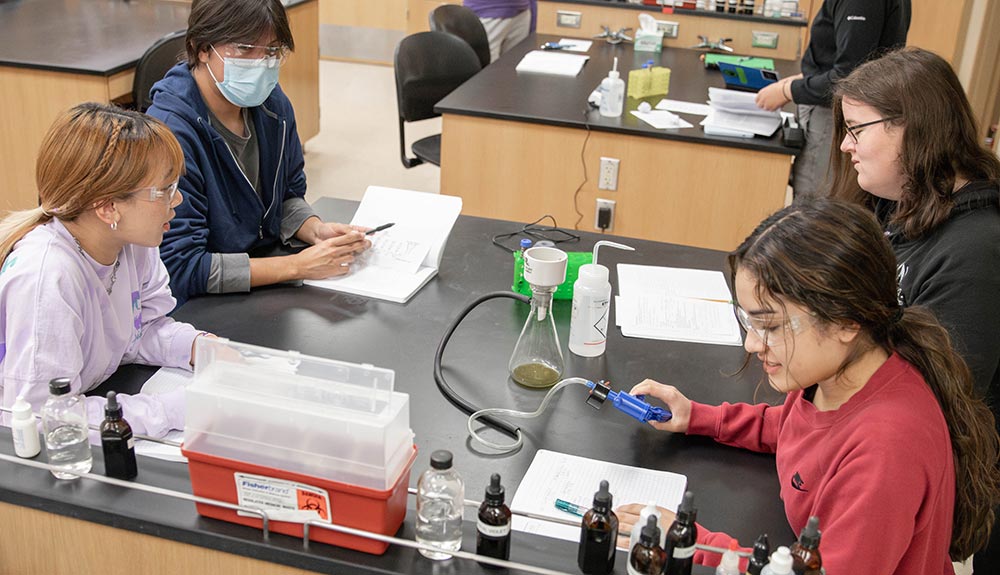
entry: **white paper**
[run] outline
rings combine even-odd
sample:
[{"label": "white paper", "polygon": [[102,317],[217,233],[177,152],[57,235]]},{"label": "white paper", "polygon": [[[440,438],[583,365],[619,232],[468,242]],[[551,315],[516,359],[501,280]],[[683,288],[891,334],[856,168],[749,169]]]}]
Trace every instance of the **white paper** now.
[{"label": "white paper", "polygon": [[548,51],[534,50],[525,55],[515,68],[518,73],[534,73],[574,77],[578,75],[589,56],[574,54],[564,54],[557,51]]},{"label": "white paper", "polygon": [[769,137],[780,127],[782,121],[780,115],[764,116],[749,114],[736,113],[713,108],[702,124],[703,126],[747,133]]},{"label": "white paper", "polygon": [[765,110],[757,106],[756,101],[756,93],[722,89],[711,87],[709,89],[709,100],[711,108],[724,110],[736,113],[741,113],[751,115],[758,115],[768,117],[775,117],[779,116],[779,112]]},{"label": "white paper", "polygon": [[692,128],[693,125],[671,112],[662,110],[653,110],[649,112],[636,111],[631,111],[631,114],[657,129],[669,129]]},{"label": "white paper", "polygon": [[[555,499],[562,499],[589,509],[601,480],[608,480],[615,506],[626,504],[654,502],[659,506],[675,511],[681,500],[688,481],[684,475],[623,465],[544,450],[538,450],[509,505],[514,510],[560,519],[579,520],[577,516],[555,509]],[[512,529],[572,541],[579,541],[580,528],[514,515]]]},{"label": "white paper", "polygon": [[[162,367],[143,384],[140,393],[153,395],[165,393],[188,386],[193,382],[194,376],[192,372],[178,368]],[[182,455],[179,447],[164,444],[145,440],[135,439],[135,453],[139,455],[170,461],[187,463],[187,459]],[[178,443],[183,443],[183,430],[171,430],[162,439]]]},{"label": "white paper", "polygon": [[593,43],[592,41],[586,40],[567,38],[562,38],[559,42],[562,46],[569,46],[561,49],[564,51],[579,52],[588,52]]},{"label": "white paper", "polygon": [[738,346],[742,344],[741,332],[733,313],[731,295],[721,272],[713,271],[628,264],[618,264],[619,295],[615,300],[615,320],[625,337],[679,341]]},{"label": "white paper", "polygon": [[374,237],[372,253],[364,254],[349,275],[323,280],[306,280],[308,285],[400,303],[404,303],[437,273],[448,237],[462,207],[462,199],[457,197],[373,186],[369,186],[351,223],[369,228],[391,222],[395,225]]},{"label": "white paper", "polygon": [[667,99],[663,99],[654,107],[659,110],[665,110],[677,113],[684,113],[704,116],[708,114],[710,110],[709,104],[696,103]]}]

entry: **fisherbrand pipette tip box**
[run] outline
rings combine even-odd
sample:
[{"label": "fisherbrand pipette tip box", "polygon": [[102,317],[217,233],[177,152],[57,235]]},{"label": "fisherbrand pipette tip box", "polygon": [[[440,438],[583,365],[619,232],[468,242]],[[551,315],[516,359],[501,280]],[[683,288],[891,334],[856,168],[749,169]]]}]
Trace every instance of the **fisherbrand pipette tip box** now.
[{"label": "fisherbrand pipette tip box", "polygon": [[[389,535],[397,531],[405,516],[409,475],[416,452],[409,424],[409,395],[393,391],[394,372],[369,365],[352,364],[242,344],[222,339],[199,338],[194,382],[187,388],[184,454],[188,457],[193,491],[197,495],[267,511],[272,531],[302,536],[302,522],[313,519]],[[318,528],[310,531],[310,539],[373,553],[383,553],[388,544]],[[260,516],[200,503],[196,506],[201,515],[260,527]]]}]

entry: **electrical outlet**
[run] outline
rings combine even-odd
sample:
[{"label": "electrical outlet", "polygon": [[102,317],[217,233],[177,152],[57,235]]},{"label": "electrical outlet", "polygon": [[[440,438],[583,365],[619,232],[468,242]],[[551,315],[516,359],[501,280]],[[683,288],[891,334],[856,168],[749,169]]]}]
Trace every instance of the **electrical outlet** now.
[{"label": "electrical outlet", "polygon": [[599,189],[613,191],[617,190],[619,169],[620,160],[615,158],[600,157],[600,168],[598,185]]},{"label": "electrical outlet", "polygon": [[557,10],[556,15],[557,16],[556,23],[557,27],[575,28],[579,29],[581,27],[582,17],[582,12],[561,10]]},{"label": "electrical outlet", "polygon": [[664,34],[664,38],[676,39],[678,37],[679,27],[679,23],[670,21],[656,20],[658,30]]},{"label": "electrical outlet", "polygon": [[613,231],[616,201],[612,200],[598,198],[596,201],[595,216],[595,229],[602,230],[600,223],[601,214],[601,210],[604,209],[610,211],[607,219],[608,225],[602,231],[609,232]]}]

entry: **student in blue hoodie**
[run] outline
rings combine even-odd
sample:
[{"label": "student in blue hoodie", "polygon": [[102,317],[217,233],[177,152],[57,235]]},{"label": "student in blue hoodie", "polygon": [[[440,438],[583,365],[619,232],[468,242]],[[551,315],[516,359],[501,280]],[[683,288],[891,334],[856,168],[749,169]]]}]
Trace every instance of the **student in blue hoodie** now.
[{"label": "student in blue hoodie", "polygon": [[[320,221],[304,199],[306,188],[303,153],[291,104],[277,83],[278,73],[294,44],[282,0],[193,0],[186,37],[187,61],[177,64],[151,90],[153,104],[147,112],[167,124],[182,145],[187,169],[178,186],[186,196],[160,249],[171,278],[171,288],[179,304],[194,296],[207,293],[247,292],[254,287],[289,281],[324,278],[349,273],[354,255],[370,247],[362,228]],[[294,244],[310,246],[296,253]]]}]

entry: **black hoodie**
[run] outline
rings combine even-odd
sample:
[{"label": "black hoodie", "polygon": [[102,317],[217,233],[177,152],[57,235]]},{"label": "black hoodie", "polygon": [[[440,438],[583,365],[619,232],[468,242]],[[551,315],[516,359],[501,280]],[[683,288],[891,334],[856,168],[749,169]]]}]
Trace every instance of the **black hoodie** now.
[{"label": "black hoodie", "polygon": [[[986,400],[1000,421],[1000,292],[1000,183],[980,181],[970,183],[955,195],[955,206],[947,220],[919,239],[908,240],[898,231],[891,228],[886,232],[898,260],[899,294],[903,305],[921,305],[930,308],[952,336],[955,345],[972,370],[976,389]],[[893,202],[880,201],[875,211],[884,223],[894,208]]]}]

